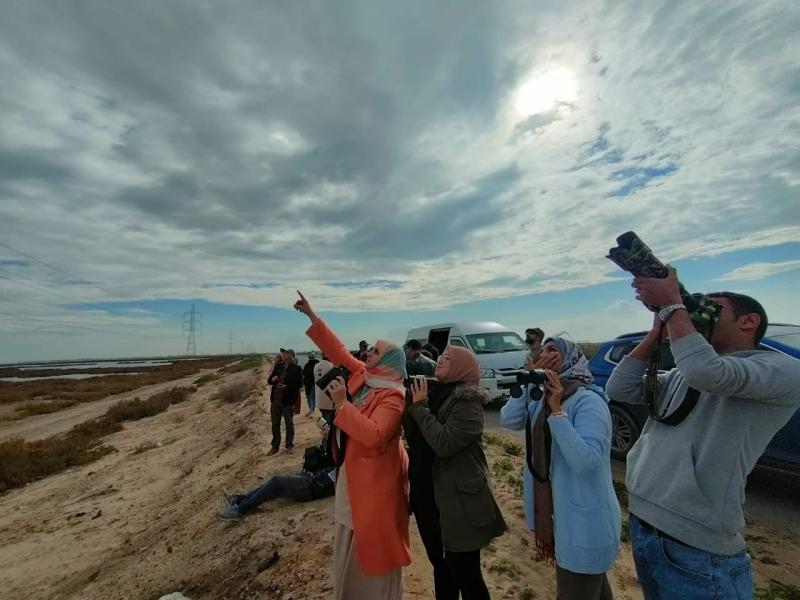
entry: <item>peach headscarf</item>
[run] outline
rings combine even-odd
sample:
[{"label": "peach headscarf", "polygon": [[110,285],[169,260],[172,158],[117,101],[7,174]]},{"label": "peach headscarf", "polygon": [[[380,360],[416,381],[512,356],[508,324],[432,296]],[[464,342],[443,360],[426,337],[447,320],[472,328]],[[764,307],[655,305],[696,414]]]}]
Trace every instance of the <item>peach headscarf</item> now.
[{"label": "peach headscarf", "polygon": [[407,376],[405,354],[400,347],[387,341],[378,339],[373,347],[378,351],[379,361],[374,367],[365,369],[365,384],[372,388],[378,388],[393,389],[405,393],[403,381]]},{"label": "peach headscarf", "polygon": [[478,385],[480,380],[480,365],[478,360],[474,353],[465,348],[451,345],[448,345],[444,350],[438,361],[437,370],[437,376],[439,380],[445,383],[465,383],[474,385]]}]

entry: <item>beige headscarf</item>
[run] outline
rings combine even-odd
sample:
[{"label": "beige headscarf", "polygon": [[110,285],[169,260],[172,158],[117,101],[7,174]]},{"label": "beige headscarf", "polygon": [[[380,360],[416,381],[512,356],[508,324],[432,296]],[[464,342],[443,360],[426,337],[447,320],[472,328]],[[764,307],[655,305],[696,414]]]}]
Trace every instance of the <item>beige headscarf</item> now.
[{"label": "beige headscarf", "polygon": [[437,363],[437,378],[444,383],[465,383],[474,385],[478,385],[480,380],[480,364],[475,354],[468,349],[458,346],[448,345],[444,350]]}]

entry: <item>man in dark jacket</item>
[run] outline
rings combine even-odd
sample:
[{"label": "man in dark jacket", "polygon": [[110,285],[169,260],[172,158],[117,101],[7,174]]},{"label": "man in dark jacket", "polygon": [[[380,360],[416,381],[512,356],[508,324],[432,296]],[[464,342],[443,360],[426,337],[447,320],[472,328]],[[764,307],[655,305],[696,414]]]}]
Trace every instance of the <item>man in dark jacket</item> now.
[{"label": "man in dark jacket", "polygon": [[316,359],[315,355],[312,351],[308,356],[308,359],[302,370],[303,376],[303,384],[309,410],[306,416],[311,417],[314,413],[316,408],[314,368],[319,361]]},{"label": "man in dark jacket", "polygon": [[286,449],[288,453],[293,450],[294,428],[293,420],[295,403],[299,398],[300,390],[302,386],[302,369],[296,364],[294,350],[281,348],[281,360],[275,364],[266,382],[271,385],[270,408],[272,431],[271,450],[267,453],[270,457],[279,451],[281,440],[281,431],[280,422],[283,417],[286,427]]},{"label": "man in dark jacket", "polygon": [[405,346],[405,351],[407,360],[406,367],[409,376],[420,375],[428,377],[433,377],[436,366],[436,362],[422,354],[422,345],[417,339],[410,339]]},{"label": "man in dark jacket", "polygon": [[228,520],[238,519],[265,502],[277,498],[289,498],[304,502],[328,497],[334,495],[334,465],[328,452],[328,429],[324,428],[321,444],[306,449],[301,471],[297,474],[271,476],[259,485],[244,493],[233,493],[223,490],[224,506],[217,513],[220,518]]}]

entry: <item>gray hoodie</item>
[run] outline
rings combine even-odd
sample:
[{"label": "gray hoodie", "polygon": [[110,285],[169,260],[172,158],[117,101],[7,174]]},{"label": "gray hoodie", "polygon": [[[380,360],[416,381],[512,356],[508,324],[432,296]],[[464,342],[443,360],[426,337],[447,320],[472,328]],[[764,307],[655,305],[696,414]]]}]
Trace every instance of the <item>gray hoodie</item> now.
[{"label": "gray hoodie", "polygon": [[[680,404],[689,385],[701,391],[698,404],[685,420],[673,427],[648,419],[641,436],[628,455],[626,483],[629,491],[629,511],[657,528],[689,545],[717,554],[730,555],[745,549],[743,510],[746,478],[773,437],[787,422],[800,404],[800,361],[776,351],[756,350],[737,351],[720,356],[700,334],[694,333],[670,344],[677,368],[659,376],[659,409],[670,413]],[[608,380],[606,391],[616,401],[644,404],[644,377],[646,363],[628,356],[621,361]]]}]

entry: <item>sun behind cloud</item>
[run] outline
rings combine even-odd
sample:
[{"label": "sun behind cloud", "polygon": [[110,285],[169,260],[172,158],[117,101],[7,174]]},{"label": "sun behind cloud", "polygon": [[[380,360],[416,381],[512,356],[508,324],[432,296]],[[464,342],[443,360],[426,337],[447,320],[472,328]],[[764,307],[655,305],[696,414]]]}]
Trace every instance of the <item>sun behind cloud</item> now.
[{"label": "sun behind cloud", "polygon": [[574,72],[567,68],[559,66],[534,74],[517,90],[514,100],[514,107],[519,116],[526,117],[551,110],[561,103],[572,103],[576,98],[578,90],[578,80]]}]

